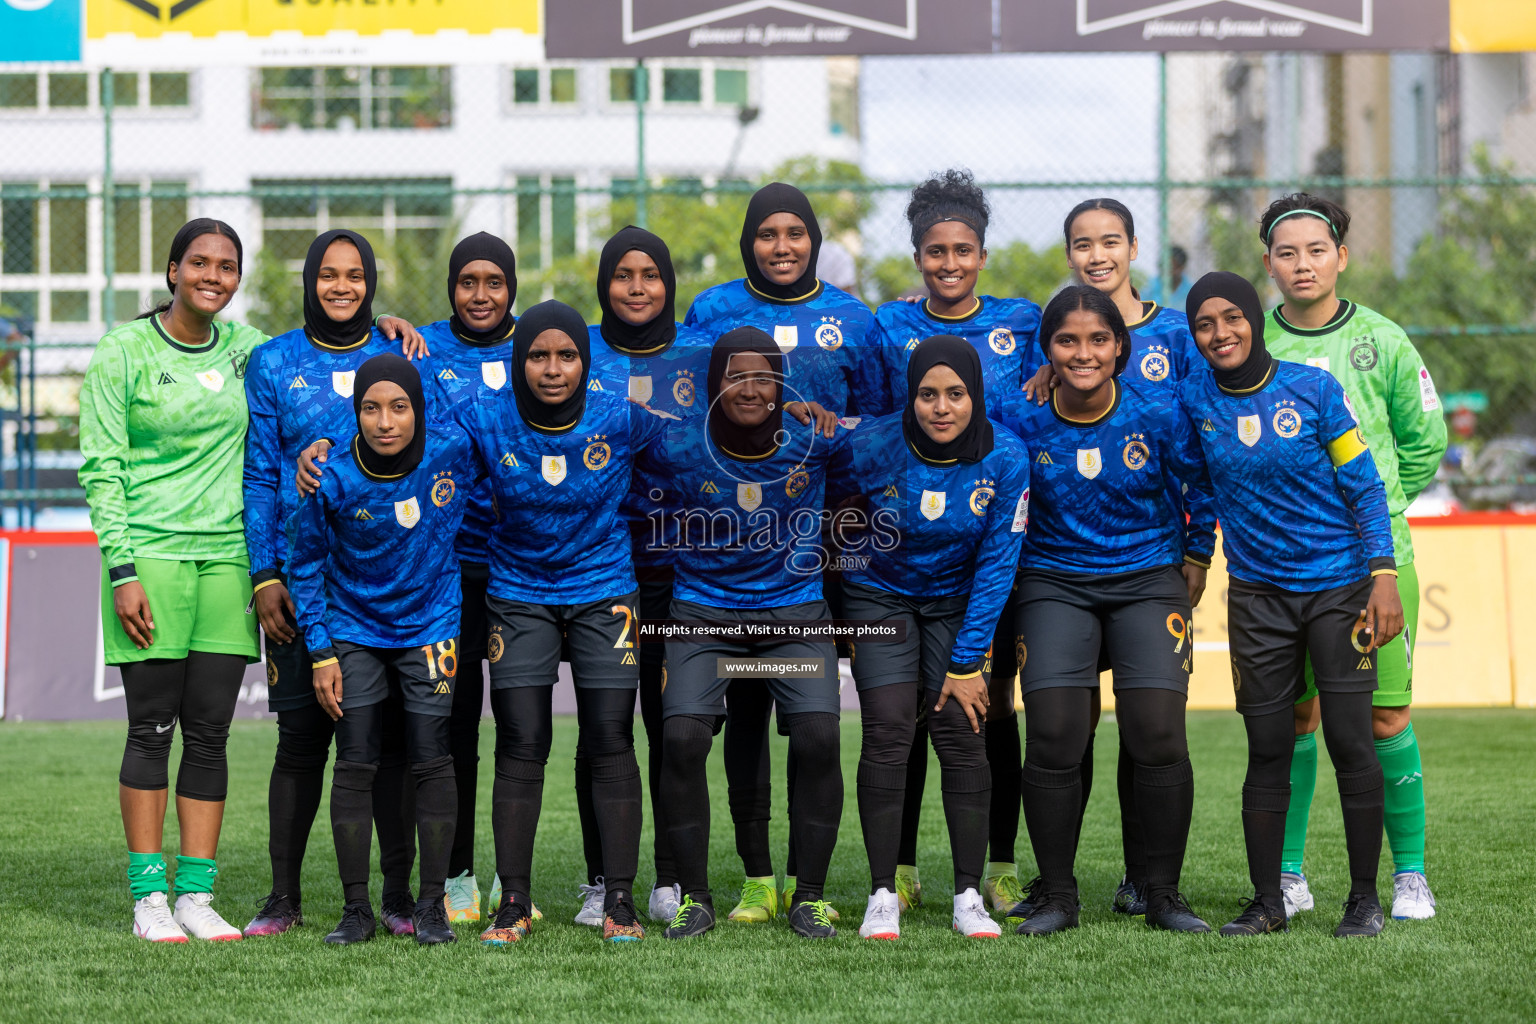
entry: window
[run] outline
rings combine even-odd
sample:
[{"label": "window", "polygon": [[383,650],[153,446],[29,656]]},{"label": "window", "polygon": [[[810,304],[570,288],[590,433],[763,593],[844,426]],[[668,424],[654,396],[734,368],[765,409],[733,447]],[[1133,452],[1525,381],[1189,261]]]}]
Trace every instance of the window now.
[{"label": "window", "polygon": [[575,254],[578,247],[578,208],[575,177],[567,175],[523,175],[516,178],[518,193],[516,199],[516,235],[519,264],[533,270],[542,268],[550,261]]},{"label": "window", "polygon": [[[263,248],[299,269],[314,235],[341,225],[360,231],[379,246],[405,239],[432,247],[453,219],[452,180],[447,178],[418,178],[414,179],[315,179],[290,180],[256,179],[251,182],[256,189],[281,190],[282,194],[260,198]],[[390,186],[410,188],[408,195],[392,192]]]},{"label": "window", "polygon": [[255,72],[256,97],[252,107],[253,127],[265,129],[299,128],[304,129],[432,129],[446,127],[452,124],[451,69],[444,67],[331,67],[323,68],[261,68]]},{"label": "window", "polygon": [[148,93],[150,107],[182,107],[190,105],[190,75],[185,72],[149,72]]},{"label": "window", "polygon": [[513,71],[513,101],[517,104],[537,104],[539,100],[539,72],[537,68],[520,68]]},{"label": "window", "polygon": [[113,98],[114,107],[135,107],[139,105],[139,75],[134,72],[113,72],[112,76]]},{"label": "window", "polygon": [[[0,73],[0,110],[101,110],[105,80],[92,73],[71,71]],[[191,98],[191,73],[183,71],[120,71],[112,73],[113,109],[120,113],[131,113],[152,108],[160,109],[189,107]]]},{"label": "window", "polygon": [[748,102],[748,78],[746,69],[735,69],[717,68],[714,72],[714,101],[716,105],[725,105],[746,106]]},{"label": "window", "polygon": [[578,97],[576,68],[550,68],[549,73],[549,99],[552,104],[568,104],[577,102]]},{"label": "window", "polygon": [[36,107],[38,103],[38,76],[34,73],[0,73],[0,108],[23,108]]},{"label": "window", "polygon": [[89,79],[85,73],[49,73],[48,78],[48,88],[49,104],[51,108],[86,108],[89,104]]},{"label": "window", "polygon": [[645,70],[632,67],[618,67],[609,69],[609,99],[615,103],[632,103],[636,101],[638,83]]},{"label": "window", "polygon": [[664,68],[663,73],[663,100],[668,103],[689,103],[696,104],[701,102],[701,71],[696,68]]}]

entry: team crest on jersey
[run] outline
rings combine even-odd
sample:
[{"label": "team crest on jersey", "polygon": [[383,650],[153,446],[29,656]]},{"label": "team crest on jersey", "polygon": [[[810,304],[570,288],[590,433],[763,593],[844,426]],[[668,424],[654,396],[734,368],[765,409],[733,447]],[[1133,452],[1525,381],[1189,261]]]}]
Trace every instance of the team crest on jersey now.
[{"label": "team crest on jersey", "polygon": [[1144,441],[1144,435],[1134,434],[1125,438],[1126,443],[1122,453],[1122,459],[1126,467],[1133,471],[1139,471],[1147,465],[1150,457],[1150,452]]},{"label": "team crest on jersey", "polygon": [[641,403],[648,403],[653,395],[653,382],[651,376],[639,376],[631,375],[628,379],[628,396],[631,400]]},{"label": "team crest on jersey", "polygon": [[1302,425],[1302,417],[1291,401],[1283,401],[1279,403],[1272,419],[1272,425],[1275,431],[1280,437],[1288,439],[1296,437],[1300,432]]},{"label": "team crest on jersey", "polygon": [[795,470],[787,479],[785,485],[786,496],[791,499],[795,499],[807,489],[810,483],[809,474],[803,470]]},{"label": "team crest on jersey", "polygon": [[841,321],[833,317],[822,317],[822,323],[815,329],[814,337],[818,347],[828,351],[834,351],[841,347],[844,339],[841,330]]},{"label": "team crest on jersey", "polygon": [[595,472],[601,470],[608,462],[611,456],[611,448],[606,442],[606,435],[596,435],[587,439],[589,443],[583,453],[583,464],[589,470]]},{"label": "team crest on jersey", "polygon": [[1016,341],[1011,329],[1000,327],[992,330],[988,336],[988,345],[995,354],[1007,356],[1013,353],[1016,348]]},{"label": "team crest on jersey", "polygon": [[279,679],[279,672],[276,663],[269,657],[267,661],[267,681],[269,687],[275,687]]},{"label": "team crest on jersey", "polygon": [[1379,354],[1375,345],[1368,340],[1364,340],[1352,347],[1349,353],[1349,359],[1352,366],[1358,371],[1367,372],[1375,368],[1379,360]]},{"label": "team crest on jersey", "polygon": [[223,387],[225,379],[217,369],[212,369],[199,372],[195,375],[199,383],[212,392],[219,392]]},{"label": "team crest on jersey", "polygon": [[776,325],[773,330],[773,338],[783,354],[796,348],[798,341],[798,329],[796,325]]},{"label": "team crest on jersey", "polygon": [[499,361],[481,363],[481,374],[482,382],[489,388],[493,390],[500,390],[507,382],[507,373],[505,364]]},{"label": "team crest on jersey", "polygon": [[354,514],[354,519],[358,521],[373,521],[374,517],[370,514],[366,508],[359,507]]},{"label": "team crest on jersey", "polygon": [[302,375],[296,375],[289,386],[289,390],[296,389],[306,389],[310,386]]},{"label": "team crest on jersey", "polygon": [[690,371],[682,370],[672,385],[672,395],[677,404],[684,407],[691,407],[695,400],[695,385]]},{"label": "team crest on jersey", "polygon": [[976,516],[984,516],[991,501],[995,495],[995,481],[986,478],[975,481],[976,485],[969,497],[969,507]]},{"label": "team crest on jersey", "polygon": [[1077,470],[1085,478],[1090,480],[1096,478],[1102,470],[1102,461],[1100,449],[1096,447],[1091,449],[1078,449],[1077,456]]},{"label": "team crest on jersey", "polygon": [[236,353],[231,358],[231,363],[236,379],[244,379],[248,363],[249,357],[249,353]]},{"label": "team crest on jersey", "polygon": [[456,486],[449,473],[445,473],[436,478],[430,491],[431,500],[435,506],[442,507],[448,504],[454,496],[456,490]]},{"label": "team crest on jersey", "polygon": [[746,482],[739,482],[737,488],[737,503],[743,509],[750,512],[756,509],[762,504],[763,496],[763,489],[759,484]]},{"label": "team crest on jersey", "polygon": [[412,528],[420,521],[421,513],[417,497],[413,496],[407,500],[394,502],[395,516],[398,523],[407,529]]},{"label": "team crest on jersey", "polygon": [[1014,516],[1010,532],[1027,532],[1029,509],[1030,490],[1026,487],[1022,493],[1016,505]]},{"label": "team crest on jersey", "polygon": [[1021,672],[1025,666],[1027,659],[1027,647],[1023,640],[1016,640],[1016,657],[1017,667]]},{"label": "team crest on jersey", "polygon": [[565,455],[544,455],[541,460],[541,472],[544,479],[552,486],[560,484],[567,477],[567,467]]},{"label": "team crest on jersey", "polygon": [[1169,376],[1170,364],[1167,348],[1160,346],[1152,346],[1150,350],[1144,355],[1139,365],[1143,377],[1147,380],[1153,382],[1161,382]]},{"label": "team crest on jersey", "polygon": [[1259,441],[1262,433],[1262,428],[1259,415],[1238,416],[1237,423],[1239,438],[1244,445],[1252,447]]},{"label": "team crest on jersey", "polygon": [[946,507],[946,492],[936,492],[924,489],[920,502],[920,513],[927,519],[931,521],[936,520],[942,516]]},{"label": "team crest on jersey", "polygon": [[500,627],[493,627],[488,637],[487,650],[488,660],[492,663],[499,662],[505,651],[505,643],[500,631]]},{"label": "team crest on jersey", "polygon": [[333,371],[332,376],[333,391],[340,396],[349,398],[353,396],[354,391],[355,371]]}]

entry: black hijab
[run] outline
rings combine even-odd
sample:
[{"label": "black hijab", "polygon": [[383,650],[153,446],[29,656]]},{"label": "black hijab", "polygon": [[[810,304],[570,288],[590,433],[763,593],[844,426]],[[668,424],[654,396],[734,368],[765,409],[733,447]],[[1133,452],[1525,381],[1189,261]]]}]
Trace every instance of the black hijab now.
[{"label": "black hijab", "polygon": [[[903,412],[903,433],[908,444],[923,461],[935,464],[958,462],[977,463],[992,451],[994,444],[994,432],[986,413],[981,361],[976,349],[964,339],[950,335],[938,335],[922,340],[911,354],[907,367],[908,400]],[[965,429],[951,442],[937,442],[925,432],[916,417],[915,404],[921,382],[928,371],[938,365],[944,365],[953,370],[965,386],[972,399],[971,419]]]},{"label": "black hijab", "polygon": [[[675,302],[676,284],[675,274],[668,247],[660,237],[644,229],[630,225],[620,230],[605,244],[600,257],[597,280],[598,305],[602,311],[600,330],[602,337],[616,350],[627,355],[646,355],[664,351],[676,338]],[[654,260],[665,288],[665,301],[658,315],[646,323],[638,326],[632,325],[618,316],[612,308],[609,292],[617,267],[629,251],[640,251]]]},{"label": "black hijab", "polygon": [[[394,479],[405,475],[417,468],[423,456],[427,432],[426,412],[420,375],[411,362],[396,354],[384,353],[367,359],[356,372],[353,394],[354,414],[358,421],[358,432],[352,443],[353,456],[366,475],[375,479]],[[407,395],[415,414],[415,429],[413,438],[402,450],[391,456],[381,454],[374,450],[362,436],[361,410],[368,389],[380,382],[396,383]]]},{"label": "black hijab", "polygon": [[1212,369],[1218,385],[1224,390],[1231,392],[1251,391],[1263,386],[1275,360],[1267,351],[1264,340],[1264,311],[1256,289],[1248,280],[1234,273],[1219,271],[1206,274],[1192,286],[1186,301],[1186,313],[1192,329],[1197,314],[1206,301],[1212,298],[1221,298],[1230,301],[1242,311],[1249,324],[1251,332],[1251,348],[1243,364],[1232,370]]},{"label": "black hijab", "polygon": [[[582,316],[572,307],[556,300],[548,300],[532,306],[519,317],[513,338],[512,379],[513,392],[519,413],[528,425],[542,432],[556,434],[574,429],[584,412],[591,362],[588,328]],[[581,378],[573,394],[557,405],[547,404],[539,398],[527,381],[526,366],[531,348],[539,336],[549,329],[565,333],[577,348],[582,364]]]},{"label": "black hijab", "polygon": [[[376,294],[377,272],[375,257],[370,244],[361,234],[347,229],[334,229],[315,237],[308,250],[303,271],[303,309],[306,332],[311,340],[326,348],[347,349],[363,344],[373,325],[372,302]],[[339,238],[349,241],[358,249],[365,276],[365,294],[352,316],[346,321],[334,321],[326,313],[317,293],[319,273],[328,247]]]},{"label": "black hijab", "polygon": [[[729,455],[746,459],[757,459],[773,453],[778,447],[778,439],[782,426],[783,400],[783,360],[781,351],[770,335],[755,327],[739,327],[720,337],[711,350],[707,381],[709,434],[714,443]],[[719,402],[722,393],[721,380],[729,368],[731,357],[754,352],[765,357],[769,365],[769,373],[776,383],[769,414],[761,424],[753,427],[745,427],[734,422],[726,414]]]},{"label": "black hijab", "polygon": [[[489,345],[503,341],[511,334],[514,322],[512,310],[517,288],[515,256],[511,248],[503,239],[486,232],[478,232],[459,241],[450,255],[448,281],[449,306],[451,310],[450,327],[455,335],[473,345]],[[485,330],[474,330],[467,327],[458,315],[455,302],[457,281],[464,268],[469,264],[480,260],[491,262],[501,270],[507,285],[507,308],[502,321]]]},{"label": "black hijab", "polygon": [[[798,189],[785,183],[774,182],[758,190],[750,200],[744,220],[740,243],[740,247],[749,288],[763,298],[780,303],[798,301],[808,298],[817,289],[816,268],[823,237],[809,199]],[[793,213],[804,222],[812,244],[809,262],[800,278],[788,285],[778,285],[769,280],[759,267],[754,251],[754,242],[758,229],[768,217],[781,212]]]}]

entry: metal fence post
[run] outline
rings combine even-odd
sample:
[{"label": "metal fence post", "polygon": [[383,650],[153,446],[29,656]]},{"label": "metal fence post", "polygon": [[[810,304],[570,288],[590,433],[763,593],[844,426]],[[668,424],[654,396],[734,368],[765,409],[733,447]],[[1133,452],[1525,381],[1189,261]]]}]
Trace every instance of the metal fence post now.
[{"label": "metal fence post", "polygon": [[115,262],[115,189],[113,175],[113,121],[115,102],[115,85],[113,71],[109,66],[101,71],[100,84],[104,137],[102,198],[103,206],[103,268],[105,288],[102,298],[102,322],[108,330],[113,326],[115,318],[115,295],[114,284]]},{"label": "metal fence post", "polygon": [[1158,271],[1159,294],[1152,297],[1161,305],[1165,305],[1171,292],[1171,266],[1170,215],[1169,207],[1171,193],[1168,163],[1168,97],[1167,52],[1159,52],[1158,57],[1158,166],[1157,177],[1159,217],[1159,244]]},{"label": "metal fence post", "polygon": [[647,204],[647,187],[645,128],[645,106],[648,99],[648,72],[642,58],[636,60],[634,79],[636,107],[637,149],[636,160],[636,225],[644,229],[648,227]]}]

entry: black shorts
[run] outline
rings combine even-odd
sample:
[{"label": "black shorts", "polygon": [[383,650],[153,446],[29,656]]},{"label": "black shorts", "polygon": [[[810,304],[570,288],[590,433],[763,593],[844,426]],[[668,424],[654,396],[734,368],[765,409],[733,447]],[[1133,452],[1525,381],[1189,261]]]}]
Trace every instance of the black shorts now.
[{"label": "black shorts", "polygon": [[460,639],[462,662],[478,671],[479,662],[487,660],[488,625],[486,607],[486,591],[489,572],[488,565],[484,563],[460,561],[462,597]]},{"label": "black shorts", "polygon": [[1318,692],[1374,692],[1377,687],[1377,660],[1375,652],[1367,653],[1360,611],[1366,607],[1372,587],[1371,579],[1325,591],[1302,593],[1230,578],[1228,590],[1228,636],[1237,711],[1245,715],[1261,715],[1292,706],[1307,690],[1303,666],[1309,655]]},{"label": "black shorts", "polygon": [[1031,569],[1020,573],[1017,581],[1016,650],[1022,669],[1021,691],[1025,694],[1047,687],[1069,686],[1098,688],[1101,652],[1107,653],[1115,691],[1136,688],[1168,689],[1187,694],[1193,654],[1187,586],[1179,567],[1170,565],[1106,576],[1056,574]]},{"label": "black shorts", "polygon": [[991,679],[999,681],[1017,676],[1019,671],[1019,660],[1017,656],[1018,640],[1015,627],[1018,596],[1018,576],[1016,575],[1008,597],[1000,614],[991,648]]},{"label": "black shorts", "polygon": [[[954,641],[963,622],[970,595],[936,598],[912,597],[851,582],[844,582],[843,593],[846,619],[877,621],[896,620],[905,622],[905,638],[899,641],[883,642],[859,642],[854,644],[851,665],[856,687],[860,692],[887,684],[920,682],[925,690],[941,691],[949,668]],[[989,674],[989,659],[984,663],[984,674]]]},{"label": "black shorts", "polygon": [[315,702],[310,655],[302,634],[293,618],[285,611],[285,618],[294,629],[295,638],[287,643],[281,643],[269,635],[264,635],[268,697],[268,711],[275,713],[304,709]]},{"label": "black shorts", "polygon": [[[840,682],[835,647],[831,642],[785,641],[752,644],[725,640],[667,640],[667,664],[662,680],[663,717],[682,715],[709,716],[725,714],[727,686],[751,678],[767,687],[781,713],[840,712]],[[775,608],[745,609],[715,608],[675,599],[670,612],[674,619],[716,621],[781,621],[826,620],[830,615],[825,600]],[[763,678],[743,676],[729,677],[720,675],[718,661],[722,659],[767,659],[816,665],[814,675]]]},{"label": "black shorts", "polygon": [[[639,586],[637,616],[640,621],[662,620],[669,616],[674,586],[675,573],[670,565],[656,566],[636,566]],[[665,658],[665,644],[661,640],[641,644],[639,657],[643,685],[659,685],[660,675]]]},{"label": "black shorts", "polygon": [[340,703],[343,711],[383,703],[393,690],[400,692],[405,711],[432,717],[446,717],[450,714],[458,662],[457,638],[448,638],[440,642],[417,647],[396,649],[372,647],[341,641],[333,642],[342,673],[343,696]]},{"label": "black shorts", "polygon": [[504,600],[493,595],[487,598],[489,629],[488,653],[492,691],[525,686],[553,686],[557,680],[560,660],[570,661],[574,685],[581,687],[635,689],[639,681],[636,609],[638,593],[618,597],[575,605],[546,605]]}]

